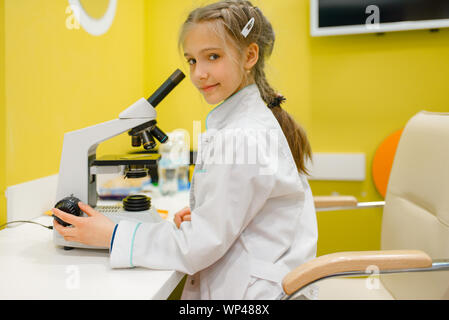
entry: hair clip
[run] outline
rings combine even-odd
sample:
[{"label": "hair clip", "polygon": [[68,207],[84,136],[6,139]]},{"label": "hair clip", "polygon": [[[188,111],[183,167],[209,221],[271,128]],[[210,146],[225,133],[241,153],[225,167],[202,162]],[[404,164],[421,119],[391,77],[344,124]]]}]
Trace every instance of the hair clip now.
[{"label": "hair clip", "polygon": [[252,17],[242,30],[241,33],[245,38],[246,38],[251,31],[254,25],[255,19],[256,18]]}]

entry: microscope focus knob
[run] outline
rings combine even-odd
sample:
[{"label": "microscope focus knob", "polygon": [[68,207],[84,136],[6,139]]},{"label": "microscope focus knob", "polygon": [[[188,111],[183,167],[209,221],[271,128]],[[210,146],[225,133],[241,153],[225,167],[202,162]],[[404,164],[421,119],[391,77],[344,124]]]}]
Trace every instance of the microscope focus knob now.
[{"label": "microscope focus knob", "polygon": [[[65,212],[76,216],[80,216],[82,212],[81,211],[77,203],[81,201],[78,198],[71,196],[64,198],[58,202],[54,207],[58,209]],[[58,222],[59,223],[65,227],[71,225],[55,216],[53,216]]]}]

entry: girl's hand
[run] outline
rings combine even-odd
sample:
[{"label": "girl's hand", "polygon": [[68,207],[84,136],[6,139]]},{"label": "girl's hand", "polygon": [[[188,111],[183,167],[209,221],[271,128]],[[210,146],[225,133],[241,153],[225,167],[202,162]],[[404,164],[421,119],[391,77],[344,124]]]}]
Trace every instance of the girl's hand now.
[{"label": "girl's hand", "polygon": [[175,214],[174,221],[177,227],[180,228],[181,223],[185,221],[191,221],[191,211],[189,207],[186,207],[184,208]]},{"label": "girl's hand", "polygon": [[72,225],[73,226],[64,227],[54,219],[53,225],[60,235],[63,236],[66,241],[73,241],[92,246],[108,248],[109,247],[115,225],[115,223],[88,205],[81,202],[77,203],[81,210],[86,213],[88,217],[78,217],[55,208],[52,209],[53,214],[62,220]]}]

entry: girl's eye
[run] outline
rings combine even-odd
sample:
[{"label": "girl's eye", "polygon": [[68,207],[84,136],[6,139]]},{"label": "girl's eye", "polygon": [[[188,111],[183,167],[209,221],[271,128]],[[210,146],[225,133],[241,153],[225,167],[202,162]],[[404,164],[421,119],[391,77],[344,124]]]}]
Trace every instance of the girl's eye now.
[{"label": "girl's eye", "polygon": [[[208,58],[213,57],[217,57],[211,60],[213,61],[216,60],[220,57],[216,54],[212,54],[208,56],[210,57]],[[192,61],[195,61],[195,59],[191,59],[187,60],[187,62],[189,65],[193,65]]]},{"label": "girl's eye", "polygon": [[216,54],[212,54],[208,57],[210,57],[214,56],[218,58],[214,59],[215,60],[219,58],[220,57]]}]

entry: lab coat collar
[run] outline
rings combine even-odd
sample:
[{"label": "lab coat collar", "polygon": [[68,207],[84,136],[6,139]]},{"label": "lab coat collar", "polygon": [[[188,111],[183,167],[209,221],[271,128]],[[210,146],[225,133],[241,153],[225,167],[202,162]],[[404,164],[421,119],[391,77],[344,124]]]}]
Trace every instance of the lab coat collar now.
[{"label": "lab coat collar", "polygon": [[206,119],[206,130],[213,129],[219,130],[224,127],[233,117],[233,116],[243,112],[247,112],[248,105],[243,101],[247,101],[249,97],[257,97],[261,100],[260,92],[257,84],[252,84],[245,87],[231,96],[225,100],[211,111],[209,113]]}]

